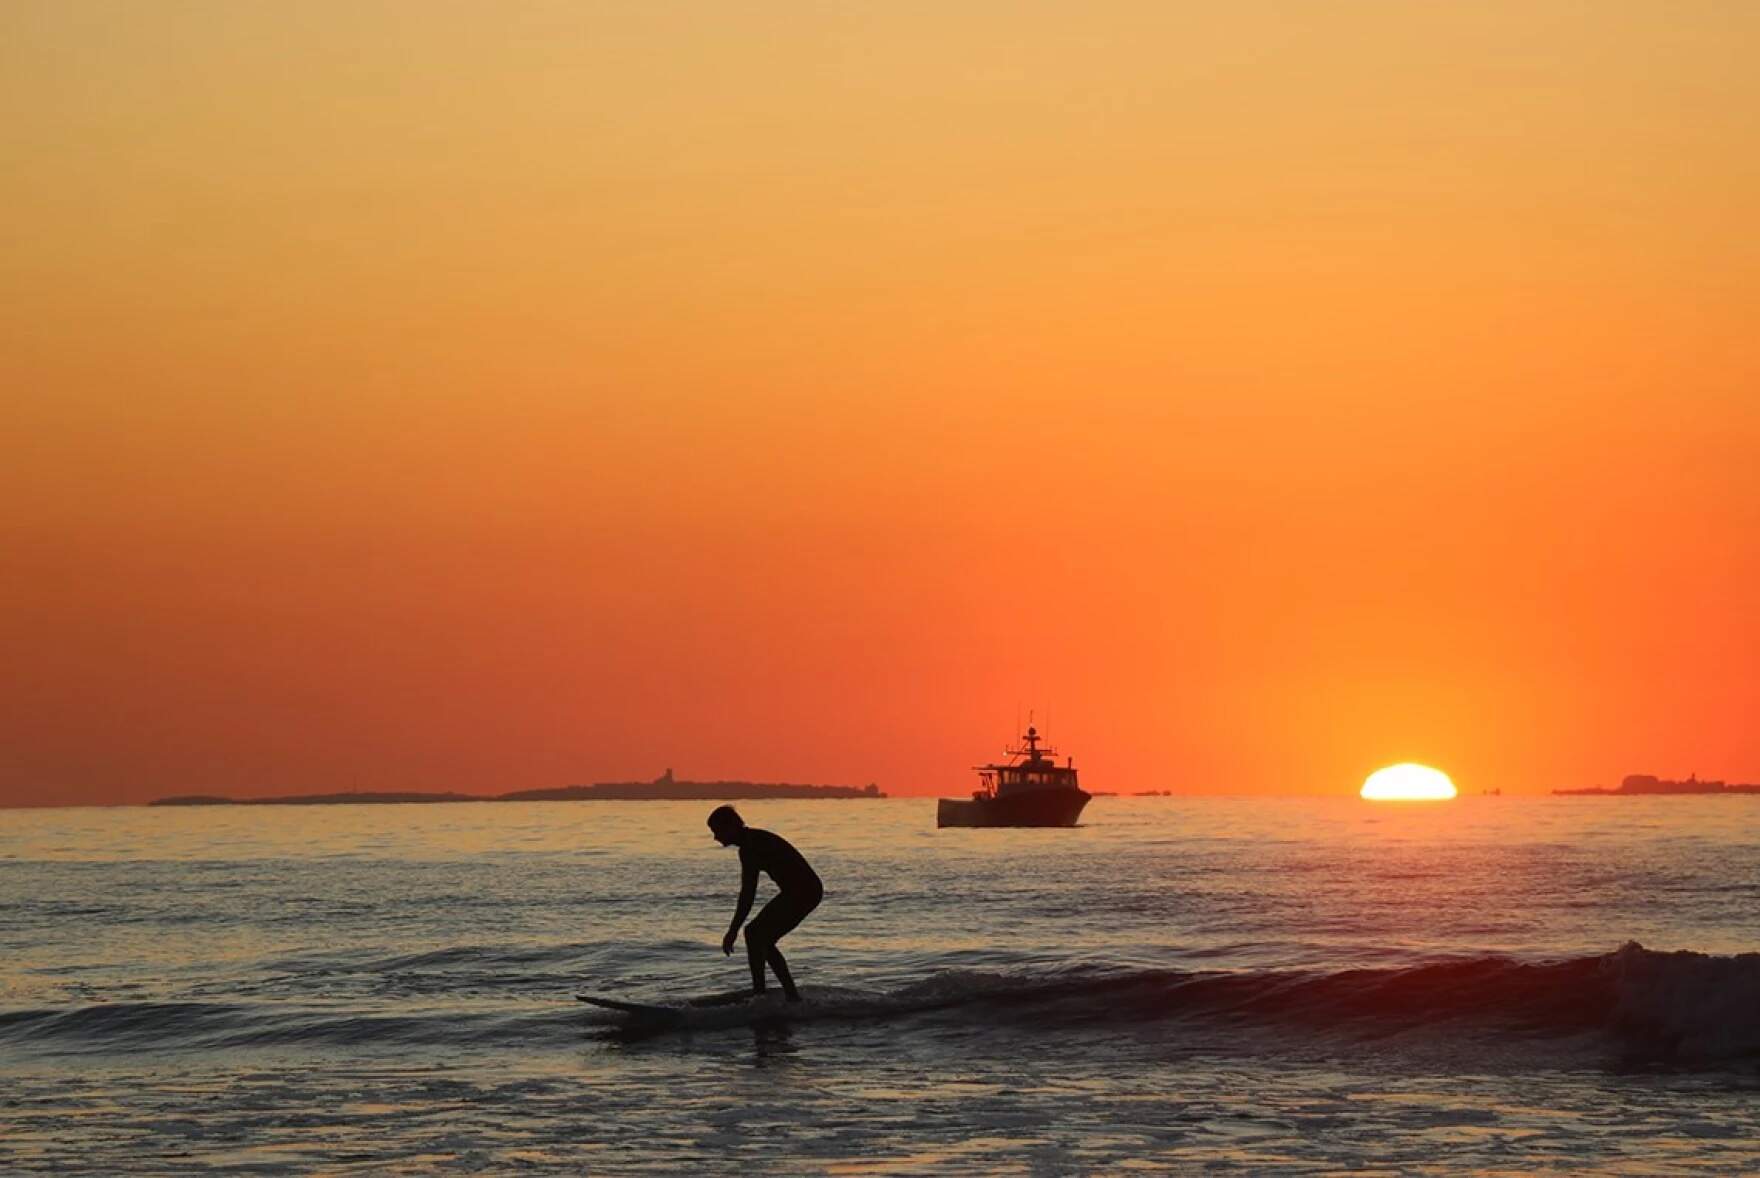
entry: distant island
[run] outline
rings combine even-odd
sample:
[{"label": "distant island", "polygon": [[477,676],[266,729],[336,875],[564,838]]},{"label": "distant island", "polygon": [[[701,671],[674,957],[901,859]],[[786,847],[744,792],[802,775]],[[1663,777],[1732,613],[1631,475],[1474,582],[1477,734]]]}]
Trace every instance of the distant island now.
[{"label": "distant island", "polygon": [[1760,794],[1760,784],[1730,784],[1719,780],[1701,781],[1694,774],[1684,781],[1658,778],[1652,775],[1635,774],[1626,776],[1617,789],[1599,787],[1576,789],[1559,789],[1552,791],[1555,796],[1632,796],[1726,794]]},{"label": "distant island", "polygon": [[669,767],[659,778],[644,782],[614,782],[517,791],[487,796],[452,793],[412,792],[352,792],[237,799],[214,795],[180,795],[153,800],[150,806],[399,804],[425,804],[597,800],[699,800],[802,799],[866,799],[886,797],[875,784],[859,787],[737,781],[700,782],[675,779]]},{"label": "distant island", "polygon": [[346,792],[337,793],[237,799],[214,795],[184,795],[161,798],[148,803],[155,806],[270,805],[389,804],[420,804],[481,802],[495,799],[455,793],[390,792]]},{"label": "distant island", "polygon": [[659,778],[644,782],[618,782],[516,791],[496,796],[495,801],[637,800],[727,800],[801,798],[879,798],[887,796],[874,784],[858,787],[738,781],[715,781],[701,782],[675,779],[669,767]]}]

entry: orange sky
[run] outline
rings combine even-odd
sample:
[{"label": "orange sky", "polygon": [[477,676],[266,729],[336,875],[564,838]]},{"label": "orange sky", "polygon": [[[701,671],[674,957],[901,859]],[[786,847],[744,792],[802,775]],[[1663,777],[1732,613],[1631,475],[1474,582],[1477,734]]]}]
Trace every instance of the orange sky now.
[{"label": "orange sky", "polygon": [[1351,794],[1377,765],[1411,759],[1447,769],[1465,792],[1605,784],[1632,770],[1760,780],[1760,162],[1759,6],[1741,2],[887,4],[13,3],[0,7],[0,209],[0,805],[351,788],[497,790],[659,774],[867,784],[896,793],[960,792],[1033,704],[1095,789]]}]

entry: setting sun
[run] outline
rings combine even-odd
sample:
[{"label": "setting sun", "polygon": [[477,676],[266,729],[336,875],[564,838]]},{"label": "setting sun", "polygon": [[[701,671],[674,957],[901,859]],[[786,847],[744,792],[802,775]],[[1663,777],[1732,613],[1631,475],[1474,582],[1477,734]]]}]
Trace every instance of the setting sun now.
[{"label": "setting sun", "polygon": [[1367,778],[1361,790],[1361,797],[1368,800],[1446,800],[1456,797],[1456,788],[1446,774],[1434,768],[1411,763],[1402,763],[1377,770]]}]

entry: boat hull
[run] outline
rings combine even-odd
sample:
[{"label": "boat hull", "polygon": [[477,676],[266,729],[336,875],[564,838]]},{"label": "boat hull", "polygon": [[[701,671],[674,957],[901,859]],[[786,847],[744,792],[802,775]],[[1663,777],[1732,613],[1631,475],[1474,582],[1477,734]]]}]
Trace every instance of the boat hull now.
[{"label": "boat hull", "polygon": [[937,827],[1069,827],[1074,825],[1091,796],[1085,790],[1060,788],[1028,791],[998,798],[938,799]]}]

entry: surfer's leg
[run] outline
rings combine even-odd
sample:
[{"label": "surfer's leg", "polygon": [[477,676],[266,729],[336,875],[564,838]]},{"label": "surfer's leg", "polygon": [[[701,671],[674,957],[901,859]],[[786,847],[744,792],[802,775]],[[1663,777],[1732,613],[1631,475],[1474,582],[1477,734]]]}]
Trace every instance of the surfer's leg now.
[{"label": "surfer's leg", "polygon": [[[743,934],[747,947],[749,964],[753,981],[753,992],[762,994],[765,990],[765,967],[777,936],[776,927],[779,922],[779,908],[783,903],[785,897],[778,896],[769,901],[756,917],[746,924]],[[783,975],[779,973],[777,979],[782,980]]]},{"label": "surfer's leg", "polygon": [[765,992],[765,959],[764,955],[765,943],[759,938],[753,936],[752,928],[749,923],[744,933],[747,943],[749,966],[752,978],[752,988],[755,995]]},{"label": "surfer's leg", "polygon": [[758,915],[747,923],[742,934],[746,943],[753,994],[763,994],[766,989],[765,971],[767,951],[773,943],[773,938],[763,921],[777,902],[773,899]]},{"label": "surfer's leg", "polygon": [[773,942],[769,947],[766,957],[767,962],[781,984],[786,1000],[790,1002],[797,1002],[801,1000],[786,962],[778,947]]},{"label": "surfer's leg", "polygon": [[806,896],[783,894],[772,899],[746,927],[745,932],[754,979],[754,990],[763,991],[763,970],[766,963],[775,974],[789,1001],[800,1001],[799,995],[786,962],[776,945],[780,938],[795,928],[819,903],[822,893]]}]

